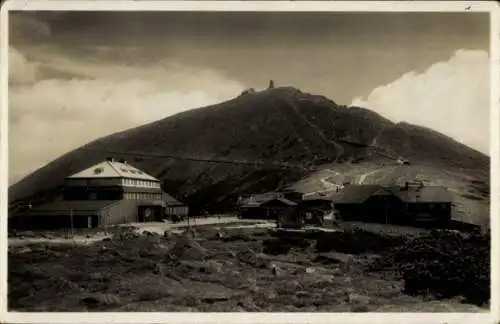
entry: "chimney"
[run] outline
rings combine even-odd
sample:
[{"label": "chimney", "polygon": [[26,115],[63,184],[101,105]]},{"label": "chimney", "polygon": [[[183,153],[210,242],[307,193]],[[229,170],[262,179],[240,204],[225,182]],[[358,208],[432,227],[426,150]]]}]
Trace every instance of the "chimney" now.
[{"label": "chimney", "polygon": [[405,181],[405,183],[404,190],[408,190],[409,189],[409,185],[408,181]]},{"label": "chimney", "polygon": [[115,161],[113,157],[108,157],[107,156],[106,161],[113,162]]},{"label": "chimney", "polygon": [[118,160],[120,161],[118,162],[125,164],[126,164],[126,160],[122,158]]}]

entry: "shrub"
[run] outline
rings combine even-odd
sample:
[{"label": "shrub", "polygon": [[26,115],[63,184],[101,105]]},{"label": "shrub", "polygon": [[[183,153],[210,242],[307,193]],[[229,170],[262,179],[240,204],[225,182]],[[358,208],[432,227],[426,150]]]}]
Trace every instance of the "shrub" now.
[{"label": "shrub", "polygon": [[341,232],[325,233],[317,239],[316,246],[317,252],[328,252],[333,251],[351,254],[374,253],[381,252],[396,246],[404,245],[406,238],[401,236],[393,236],[373,233],[371,232],[359,229],[354,229],[349,231]]},{"label": "shrub", "polygon": [[277,239],[271,239],[263,241],[263,253],[270,255],[275,255],[286,254],[290,251],[292,246],[289,244],[287,244],[281,240]]},{"label": "shrub", "polygon": [[370,269],[376,271],[394,268],[401,274],[405,284],[404,289],[405,293],[412,295],[432,295],[438,298],[450,298],[456,296],[464,296],[468,302],[481,306],[489,301],[490,297],[490,237],[486,234],[477,233],[465,234],[453,231],[435,231],[427,235],[413,239],[404,246],[397,247],[389,251],[372,265]]}]

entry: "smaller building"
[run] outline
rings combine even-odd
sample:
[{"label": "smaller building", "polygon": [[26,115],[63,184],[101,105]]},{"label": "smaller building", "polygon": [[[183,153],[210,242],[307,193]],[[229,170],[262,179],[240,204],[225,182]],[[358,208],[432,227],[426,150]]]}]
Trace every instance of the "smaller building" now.
[{"label": "smaller building", "polygon": [[188,216],[189,210],[188,206],[182,203],[168,194],[164,193],[163,195],[163,199],[165,206],[165,218],[166,218],[172,221],[179,221],[184,219]]},{"label": "smaller building", "polygon": [[424,186],[421,182],[416,185],[406,182],[404,186],[358,185],[352,185],[348,186],[341,192],[333,197],[335,208],[340,218],[347,221],[359,221],[392,224],[429,226],[446,226],[451,219],[452,207],[452,200],[451,195],[446,188],[434,186]]},{"label": "smaller building", "polygon": [[290,209],[294,209],[297,205],[296,203],[292,201],[285,198],[279,197],[251,197],[244,200],[240,202],[240,206],[238,208],[238,217],[245,219],[269,219],[276,220],[279,214],[288,212]]},{"label": "smaller building", "polygon": [[299,203],[299,211],[303,216],[305,225],[323,226],[326,217],[329,216],[333,219],[334,215],[334,210],[333,203],[330,196],[323,196],[321,197],[310,197],[305,199]]}]

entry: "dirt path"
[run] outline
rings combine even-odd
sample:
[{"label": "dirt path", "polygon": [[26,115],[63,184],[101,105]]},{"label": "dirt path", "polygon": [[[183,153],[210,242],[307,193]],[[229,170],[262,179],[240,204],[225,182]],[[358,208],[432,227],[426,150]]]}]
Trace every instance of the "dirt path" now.
[{"label": "dirt path", "polygon": [[[187,220],[177,223],[152,222],[150,223],[134,223],[126,224],[126,226],[133,226],[140,232],[148,231],[157,233],[162,234],[166,231],[171,231],[180,230],[188,226],[188,225],[192,227],[207,225],[217,225],[219,224],[224,227],[230,224],[237,224],[243,226],[248,225],[246,226],[254,227],[259,224],[264,224],[268,222],[264,220],[238,219],[237,217],[221,217],[220,219],[217,217],[209,217],[207,218],[194,218],[189,220],[189,224]],[[236,226],[238,225],[231,225]]]},{"label": "dirt path", "polygon": [[[139,233],[146,231],[162,234],[166,231],[178,232],[182,232],[184,227],[189,225],[193,227],[214,224],[219,224],[222,226],[230,225],[235,228],[238,226],[248,227],[265,226],[266,221],[238,219],[237,217],[212,217],[197,219],[190,219],[189,224],[187,220],[177,223],[162,222],[140,223],[130,223],[118,225],[120,227],[135,227]],[[42,232],[39,236],[33,237],[12,237],[8,239],[8,243],[9,247],[19,247],[32,244],[42,244],[46,243],[86,245],[100,241],[113,235],[109,233],[103,231],[92,233],[85,235],[76,235],[72,238],[67,238],[62,235],[51,235],[47,237],[42,237]]]},{"label": "dirt path", "polygon": [[372,175],[383,170],[379,169],[378,170],[374,170],[363,174],[361,175],[358,181],[358,184],[364,184],[364,182],[368,176]]},{"label": "dirt path", "polygon": [[100,241],[106,238],[112,236],[109,234],[100,233],[102,234],[95,235],[91,237],[81,236],[76,236],[71,239],[62,238],[58,237],[50,238],[37,237],[19,238],[9,238],[8,243],[9,247],[18,247],[33,244],[51,243],[62,244],[70,244],[85,245]]},{"label": "dirt path", "polygon": [[[329,169],[325,169],[321,171],[321,173],[325,173],[326,172],[330,174],[325,176],[325,175],[318,179],[312,181],[317,181],[322,185],[323,189],[314,191],[311,191],[304,194],[306,197],[309,196],[316,195],[321,193],[325,193],[333,191],[341,187],[338,183],[343,181],[344,176],[340,173],[336,171]],[[336,182],[338,182],[334,183],[328,180],[332,178],[332,176],[334,176],[338,178]]]}]

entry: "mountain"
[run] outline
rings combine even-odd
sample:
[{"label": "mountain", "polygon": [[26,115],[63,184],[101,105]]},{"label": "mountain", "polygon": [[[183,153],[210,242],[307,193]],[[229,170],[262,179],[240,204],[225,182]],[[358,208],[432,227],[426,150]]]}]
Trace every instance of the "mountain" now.
[{"label": "mountain", "polygon": [[[58,193],[64,177],[90,166],[109,156],[124,158],[137,167],[161,179],[165,190],[188,203],[194,213],[206,208],[212,211],[230,211],[239,195],[288,187],[306,191],[303,184],[311,181],[319,184],[317,173],[326,170],[333,174],[342,174],[358,180],[396,181],[408,173],[416,177],[427,174],[431,180],[445,178],[456,179],[452,188],[461,202],[489,207],[489,157],[433,130],[405,123],[394,123],[374,112],[363,108],[339,105],[324,96],[309,94],[292,87],[281,87],[258,92],[249,91],[222,103],[188,111],[151,123],[98,139],[64,155],[36,171],[9,188],[9,202],[14,203],[29,200],[36,204],[53,199]],[[482,216],[476,216],[476,209],[464,205],[463,210],[474,210],[464,218],[485,222],[485,210],[481,211]],[[395,162],[399,158],[408,159],[412,164],[402,166]],[[367,176],[375,172],[392,176],[375,178]],[[173,159],[183,155],[187,160]],[[233,164],[228,161],[240,161]]]}]

